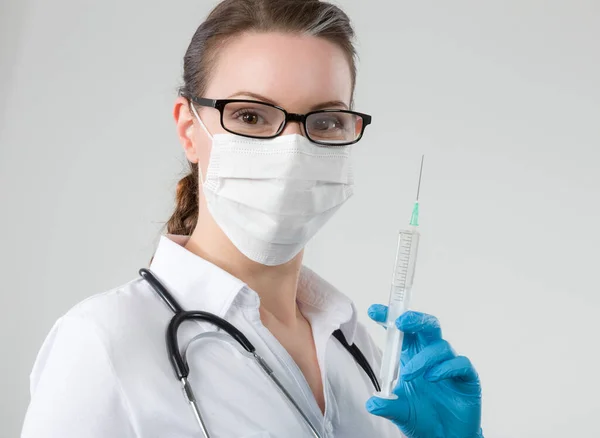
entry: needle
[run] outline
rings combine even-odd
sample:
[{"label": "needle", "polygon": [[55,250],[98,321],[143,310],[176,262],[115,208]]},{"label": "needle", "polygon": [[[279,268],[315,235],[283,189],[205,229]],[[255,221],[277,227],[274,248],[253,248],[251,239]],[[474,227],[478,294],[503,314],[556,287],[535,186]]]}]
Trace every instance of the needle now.
[{"label": "needle", "polygon": [[422,157],[420,169],[418,185],[416,200],[417,202],[419,199],[420,189],[422,173],[423,170],[424,156],[423,154]]}]

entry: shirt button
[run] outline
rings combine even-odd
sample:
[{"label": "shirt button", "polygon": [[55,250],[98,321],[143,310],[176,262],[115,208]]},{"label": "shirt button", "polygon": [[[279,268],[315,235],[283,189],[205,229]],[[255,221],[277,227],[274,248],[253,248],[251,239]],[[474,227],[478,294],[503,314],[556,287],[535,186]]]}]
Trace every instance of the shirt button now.
[{"label": "shirt button", "polygon": [[329,420],[327,420],[325,424],[325,426],[326,432],[328,437],[333,437],[333,426],[331,421]]}]

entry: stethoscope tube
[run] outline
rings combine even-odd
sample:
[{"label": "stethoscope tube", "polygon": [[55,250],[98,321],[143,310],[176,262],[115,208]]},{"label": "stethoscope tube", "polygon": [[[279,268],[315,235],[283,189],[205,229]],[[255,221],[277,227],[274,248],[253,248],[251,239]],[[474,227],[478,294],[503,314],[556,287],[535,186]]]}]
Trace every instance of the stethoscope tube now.
[{"label": "stethoscope tube", "polygon": [[211,313],[203,311],[182,311],[174,316],[171,320],[167,329],[167,345],[170,359],[178,379],[187,378],[189,374],[189,367],[180,353],[179,344],[177,334],[180,324],[186,321],[195,320],[210,323],[225,331],[231,336],[249,353],[254,354],[255,348],[245,336],[235,327],[227,321]]},{"label": "stethoscope tube", "polygon": [[175,314],[168,326],[166,335],[167,337],[166,342],[171,363],[178,379],[187,378],[189,374],[189,367],[180,353],[179,343],[177,335],[179,327],[183,322],[193,320],[210,323],[223,330],[231,336],[248,352],[252,354],[255,352],[255,348],[245,335],[229,322],[220,317],[209,312],[201,311],[184,311],[179,304],[168,291],[164,285],[154,276],[150,270],[143,268],[138,272],[154,289],[168,306]]},{"label": "stethoscope tube", "polygon": [[183,313],[183,309],[166,288],[154,275],[150,270],[142,267],[139,271],[139,275],[152,286],[153,290],[158,294],[163,301],[171,310],[175,314]]}]

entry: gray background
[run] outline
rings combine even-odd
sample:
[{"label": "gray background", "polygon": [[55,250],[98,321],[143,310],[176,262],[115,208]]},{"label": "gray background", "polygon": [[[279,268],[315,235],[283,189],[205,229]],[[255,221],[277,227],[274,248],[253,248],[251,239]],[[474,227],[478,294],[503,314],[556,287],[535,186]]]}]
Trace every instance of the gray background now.
[{"label": "gray background", "polygon": [[[382,332],[365,317],[369,303],[386,302],[398,228],[408,223],[421,152],[427,154],[422,192],[422,240],[413,307],[439,316],[448,339],[475,363],[483,380],[485,437],[596,437],[599,402],[597,319],[599,307],[600,133],[600,1],[535,1],[531,0],[426,2],[345,0],[341,2],[355,22],[361,59],[356,108],[375,116],[364,140],[355,149],[356,195],[307,248],[307,263],[356,300],[362,318],[380,343]],[[213,1],[150,2],[146,1],[2,0],[0,14],[0,228],[1,310],[0,437],[17,437],[28,401],[28,376],[37,351],[53,322],[76,302],[130,280],[149,259],[163,223],[171,212],[174,188],[184,163],[171,115],[184,49]]]}]

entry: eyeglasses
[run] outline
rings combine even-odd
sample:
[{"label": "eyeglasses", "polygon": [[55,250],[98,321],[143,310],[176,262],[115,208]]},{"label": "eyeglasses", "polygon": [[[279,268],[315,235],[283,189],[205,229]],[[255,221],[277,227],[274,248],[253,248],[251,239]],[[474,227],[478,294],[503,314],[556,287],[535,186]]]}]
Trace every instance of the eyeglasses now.
[{"label": "eyeglasses", "polygon": [[194,103],[200,106],[216,108],[220,113],[220,121],[223,128],[230,133],[252,138],[274,138],[281,134],[288,122],[297,122],[302,123],[306,137],[315,144],[329,146],[343,146],[356,143],[361,139],[365,129],[371,122],[371,116],[353,111],[337,109],[325,109],[302,114],[289,113],[284,109],[275,105],[258,101],[234,99],[212,99],[184,96]]}]

